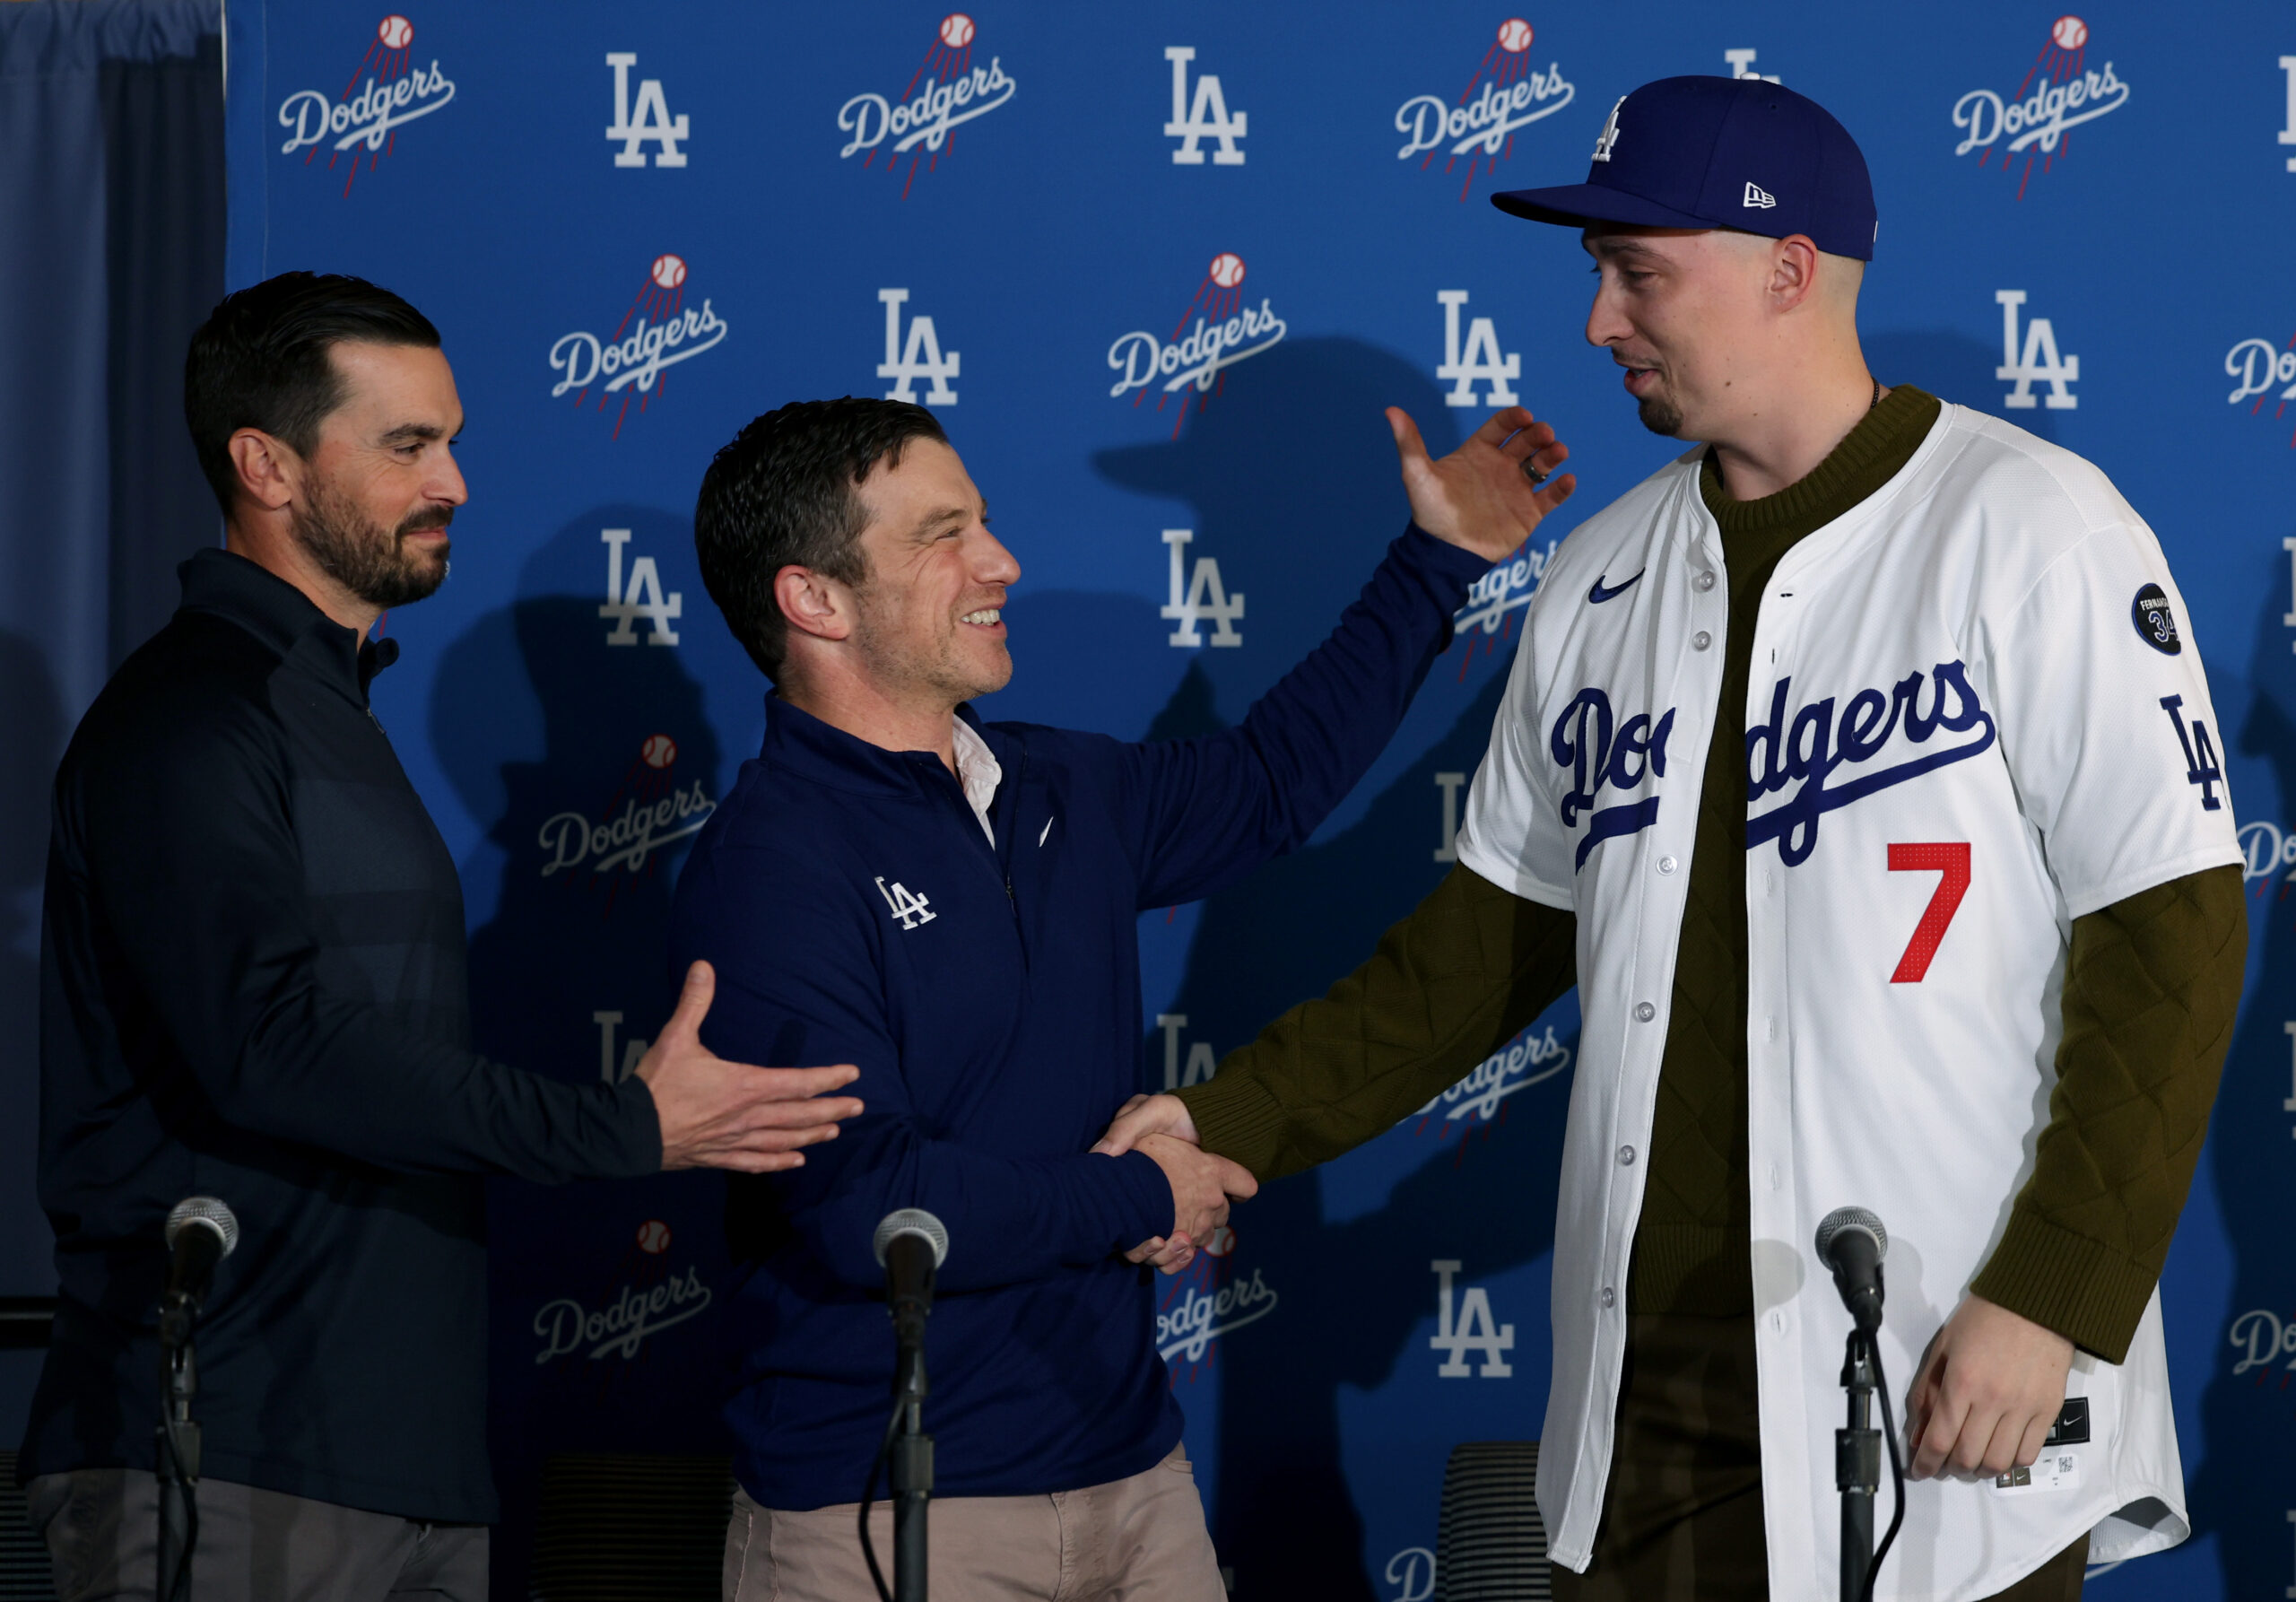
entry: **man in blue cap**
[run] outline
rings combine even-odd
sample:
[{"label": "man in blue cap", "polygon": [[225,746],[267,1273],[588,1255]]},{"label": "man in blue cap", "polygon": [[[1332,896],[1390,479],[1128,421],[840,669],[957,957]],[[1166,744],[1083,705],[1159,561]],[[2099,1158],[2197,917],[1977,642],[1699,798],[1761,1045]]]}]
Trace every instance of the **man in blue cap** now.
[{"label": "man in blue cap", "polygon": [[2152,533],[2093,466],[2007,424],[1872,376],[1857,340],[1856,297],[1878,231],[1867,168],[1848,132],[1815,102],[1765,82],[1683,76],[1646,84],[1612,107],[1584,184],[1494,196],[1511,214],[1578,228],[1600,275],[1587,338],[1610,352],[1651,431],[1698,444],[1574,532],[1541,583],[1458,839],[1459,866],[1353,976],[1280,1019],[1205,1084],[1128,1107],[1102,1149],[1155,1132],[1193,1139],[1266,1180],[1323,1161],[1384,1130],[1509,1040],[1576,981],[1585,1016],[1555,1232],[1553,1372],[1537,1487],[1561,1598],[1828,1598],[1836,1591],[1834,1441],[1846,1315],[1810,1242],[1820,1218],[1848,1203],[1875,1210],[1894,1239],[1880,1354],[1908,1390],[1903,1529],[1872,1594],[1901,1599],[2073,1598],[2085,1565],[2170,1546],[2187,1533],[2155,1286],[2197,1156],[2237,1003],[2246,943],[2239,865],[2205,677],[2176,621],[2181,603]]}]

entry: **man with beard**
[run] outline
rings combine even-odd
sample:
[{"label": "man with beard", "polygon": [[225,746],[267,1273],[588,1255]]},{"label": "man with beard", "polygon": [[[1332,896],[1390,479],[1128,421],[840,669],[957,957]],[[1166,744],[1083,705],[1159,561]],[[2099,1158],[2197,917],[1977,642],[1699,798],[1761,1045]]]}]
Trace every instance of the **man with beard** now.
[{"label": "man with beard", "polygon": [[559,1083],[488,1061],[469,1050],[463,909],[455,866],[367,704],[370,680],[396,657],[396,642],[367,638],[382,610],[427,597],[447,576],[450,521],[466,493],[451,450],[463,414],[437,330],[403,299],[353,278],[291,273],[227,297],[193,339],[185,378],[189,428],[226,519],[226,544],[183,564],[184,606],[123,665],[83,720],[58,772],[44,911],[40,1192],[56,1232],[61,1305],[19,1464],[65,1599],[166,1595],[156,1573],[157,1310],[168,1267],[162,1224],[178,1199],[210,1192],[235,1209],[241,1238],[208,1294],[199,1340],[197,1599],[483,1598],[494,1498],[485,1453],[484,1175],[555,1182],[706,1165],[759,1173],[794,1167],[860,1103],[823,1095],[854,1078],[854,1068],[761,1069],[718,1060],[696,1038],[714,979],[696,963],[675,1014],[633,1076],[619,1084]]}]

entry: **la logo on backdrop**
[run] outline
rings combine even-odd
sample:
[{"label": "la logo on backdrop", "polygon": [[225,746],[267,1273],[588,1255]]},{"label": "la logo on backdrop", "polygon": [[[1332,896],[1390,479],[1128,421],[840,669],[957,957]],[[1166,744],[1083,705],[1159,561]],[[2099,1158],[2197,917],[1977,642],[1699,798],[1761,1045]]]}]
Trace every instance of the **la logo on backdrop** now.
[{"label": "la logo on backdrop", "polygon": [[[994,56],[986,68],[973,65],[972,48],[978,32],[974,20],[968,13],[951,13],[942,20],[922,62],[897,96],[865,91],[848,98],[837,113],[837,127],[849,136],[839,152],[841,160],[865,152],[861,167],[871,170],[881,149],[887,154],[886,172],[903,172],[901,195],[906,198],[921,161],[928,173],[936,170],[940,158],[953,149],[955,127],[996,110],[1011,100],[1018,86]],[[909,157],[904,170],[900,157]]]},{"label": "la logo on backdrop", "polygon": [[[2083,19],[2068,13],[2055,20],[2040,52],[2014,91],[2005,97],[1988,89],[1975,89],[1961,96],[1952,109],[1952,126],[1965,134],[1953,151],[1956,157],[1979,150],[1981,168],[2003,140],[2004,170],[2017,170],[2019,199],[2022,199],[2037,158],[2045,175],[2069,147],[2068,130],[2118,110],[2128,100],[2130,87],[2118,77],[2109,58],[2097,70],[2084,66],[2091,30]],[[2022,153],[2022,166],[2013,159]]]},{"label": "la logo on backdrop", "polygon": [[611,333],[604,337],[579,329],[560,336],[549,349],[549,367],[560,376],[549,393],[553,399],[573,391],[578,411],[596,386],[599,410],[614,409],[613,438],[618,438],[633,396],[643,413],[649,399],[661,397],[665,370],[709,352],[723,341],[730,329],[706,296],[698,309],[684,304],[689,266],[682,257],[666,253],[654,257],[633,298]]},{"label": "la logo on backdrop", "polygon": [[1575,96],[1575,89],[1553,62],[1544,72],[1533,66],[1530,53],[1535,36],[1532,24],[1520,17],[1503,20],[1465,88],[1454,102],[1434,94],[1417,94],[1405,100],[1394,117],[1395,130],[1406,135],[1396,159],[1421,157],[1420,170],[1427,170],[1438,152],[1447,155],[1443,172],[1449,175],[1462,156],[1466,160],[1459,197],[1464,203],[1471,190],[1479,158],[1486,178],[1512,152],[1515,133],[1566,108]]},{"label": "la logo on backdrop", "polygon": [[289,132],[281,153],[305,151],[305,166],[312,164],[323,145],[328,152],[326,169],[330,173],[346,152],[350,157],[343,192],[348,196],[363,152],[370,172],[395,149],[398,128],[444,108],[454,100],[457,85],[444,75],[436,57],[425,67],[413,66],[413,25],[407,17],[395,13],[384,15],[339,96],[331,100],[321,90],[307,89],[290,93],[279,107],[277,122]]},{"label": "la logo on backdrop", "polygon": [[1180,396],[1172,432],[1177,440],[1192,395],[1202,406],[1224,387],[1226,368],[1271,349],[1284,338],[1288,327],[1265,295],[1257,308],[1244,305],[1240,288],[1248,273],[1243,259],[1231,251],[1215,255],[1167,341],[1152,333],[1140,329],[1122,335],[1111,344],[1106,364],[1119,375],[1109,394],[1115,398],[1132,392],[1137,407],[1152,384],[1160,387],[1158,411],[1175,395]]}]

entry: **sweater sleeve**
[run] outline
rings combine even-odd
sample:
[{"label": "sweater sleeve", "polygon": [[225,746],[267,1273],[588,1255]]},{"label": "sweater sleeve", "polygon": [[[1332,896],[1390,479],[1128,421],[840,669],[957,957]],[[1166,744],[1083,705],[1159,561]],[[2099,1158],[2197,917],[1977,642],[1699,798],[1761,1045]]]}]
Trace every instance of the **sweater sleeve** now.
[{"label": "sweater sleeve", "polygon": [[[619,1085],[561,1084],[414,1034],[382,1009],[333,990],[320,977],[320,939],[289,805],[286,764],[273,726],[249,704],[226,701],[172,727],[152,727],[113,759],[134,766],[58,780],[59,849],[50,872],[80,877],[148,1011],[125,1027],[164,1030],[212,1112],[231,1127],[400,1171],[502,1173],[545,1183],[653,1173],[661,1167],[660,1127],[649,1090],[635,1077]],[[392,859],[378,846],[375,870],[387,884]]]},{"label": "sweater sleeve", "polygon": [[1389,927],[1371,958],[1319,998],[1295,1006],[1222,1061],[1213,1079],[1180,1091],[1204,1145],[1267,1180],[1327,1161],[1387,1131],[1530,1024],[1576,981],[1576,915],[1517,896],[1461,866],[1455,868],[1410,916]]},{"label": "sweater sleeve", "polygon": [[862,1099],[865,1111],[839,1126],[839,1136],[806,1150],[804,1166],[765,1178],[808,1257],[839,1284],[858,1291],[882,1288],[884,1276],[873,1253],[873,1232],[888,1212],[923,1207],[948,1226],[952,1246],[936,1276],[940,1290],[955,1293],[1054,1277],[1065,1270],[1091,1267],[1171,1230],[1175,1210],[1170,1185],[1155,1161],[1135,1151],[1116,1158],[1087,1152],[1028,1154],[952,1137],[913,1095],[903,1047],[889,1023],[882,961],[858,915],[846,916],[836,886],[787,850],[765,850],[704,838],[680,879],[670,946],[674,971],[700,956],[716,965],[719,987],[700,1033],[710,1049],[734,1060],[817,1066],[852,1062],[860,1075],[844,1093]]},{"label": "sweater sleeve", "polygon": [[1452,615],[1490,562],[1413,527],[1399,537],[1331,635],[1256,702],[1237,727],[1200,738],[1147,742],[1123,746],[1118,783],[1143,909],[1195,901],[1232,884],[1263,862],[1303,843],[1369,770],[1392,737],[1435,658],[1449,644]]},{"label": "sweater sleeve", "polygon": [[2247,930],[2241,868],[2229,865],[2183,876],[2128,896],[2074,920],[2063,997],[2064,1026],[2048,1121],[2037,1140],[2034,1171],[2013,1204],[2003,1238],[1970,1290],[2057,1333],[2110,1362],[2121,1362],[2160,1276],[2191,1182],[2231,1037],[2245,967]]}]

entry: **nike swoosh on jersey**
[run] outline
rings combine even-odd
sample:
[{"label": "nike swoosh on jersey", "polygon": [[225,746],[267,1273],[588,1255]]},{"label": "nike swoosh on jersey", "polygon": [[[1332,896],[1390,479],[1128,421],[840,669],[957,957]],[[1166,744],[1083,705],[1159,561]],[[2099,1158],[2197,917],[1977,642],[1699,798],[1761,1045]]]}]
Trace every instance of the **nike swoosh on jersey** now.
[{"label": "nike swoosh on jersey", "polygon": [[1593,604],[1601,604],[1613,598],[1630,588],[1644,575],[1639,570],[1637,574],[1615,587],[1605,588],[1605,576],[1600,576],[1588,593],[1588,601]]}]

